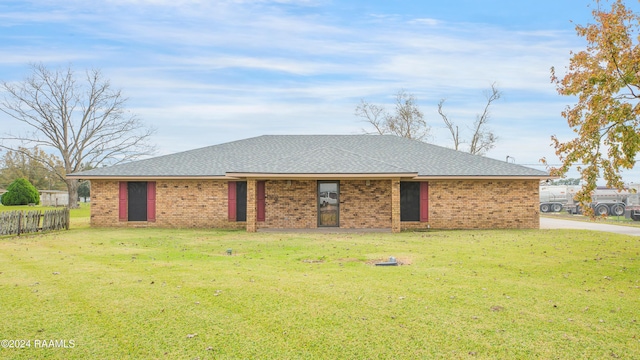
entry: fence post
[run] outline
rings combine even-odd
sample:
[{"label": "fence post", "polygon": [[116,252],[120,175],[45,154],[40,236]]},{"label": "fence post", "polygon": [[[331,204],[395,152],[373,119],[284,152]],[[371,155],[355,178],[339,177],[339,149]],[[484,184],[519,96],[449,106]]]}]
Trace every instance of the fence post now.
[{"label": "fence post", "polygon": [[19,212],[18,217],[18,224],[17,235],[20,236],[21,232],[21,224],[22,216],[22,212]]}]

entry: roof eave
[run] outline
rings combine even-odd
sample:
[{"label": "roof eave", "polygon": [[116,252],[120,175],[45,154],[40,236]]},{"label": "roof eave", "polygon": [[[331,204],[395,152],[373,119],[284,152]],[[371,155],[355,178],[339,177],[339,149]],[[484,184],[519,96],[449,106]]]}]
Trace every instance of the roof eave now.
[{"label": "roof eave", "polygon": [[69,179],[86,180],[229,180],[230,176],[220,175],[214,175],[210,176],[200,175],[182,175],[178,176],[160,175],[138,175],[134,176],[124,175],[78,175],[70,174],[65,177]]},{"label": "roof eave", "polygon": [[214,175],[210,176],[200,175],[182,175],[178,176],[158,175],[138,175],[134,176],[112,175],[78,175],[70,174],[65,177],[69,179],[86,180],[118,180],[137,181],[160,180],[231,180],[248,178],[257,179],[378,179],[409,178],[417,180],[535,180],[559,179],[557,177],[546,175],[419,175],[415,172],[411,173],[260,173],[230,172],[225,175]]},{"label": "roof eave", "polygon": [[557,179],[557,177],[546,175],[446,175],[442,176],[434,175],[420,175],[415,177],[416,180],[538,180]]},{"label": "roof eave", "polygon": [[413,178],[417,176],[418,172],[398,173],[267,173],[245,172],[228,172],[227,176],[235,178],[269,179],[351,179],[381,179],[404,178]]}]

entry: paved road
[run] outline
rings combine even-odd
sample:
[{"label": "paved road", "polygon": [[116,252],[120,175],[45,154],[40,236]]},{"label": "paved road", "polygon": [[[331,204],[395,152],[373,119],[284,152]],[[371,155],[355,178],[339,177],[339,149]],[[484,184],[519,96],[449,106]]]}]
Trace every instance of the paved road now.
[{"label": "paved road", "polygon": [[596,222],[575,221],[560,219],[556,219],[544,217],[540,217],[540,229],[577,229],[601,231],[636,236],[640,236],[640,228],[634,227],[614,225],[604,224]]}]

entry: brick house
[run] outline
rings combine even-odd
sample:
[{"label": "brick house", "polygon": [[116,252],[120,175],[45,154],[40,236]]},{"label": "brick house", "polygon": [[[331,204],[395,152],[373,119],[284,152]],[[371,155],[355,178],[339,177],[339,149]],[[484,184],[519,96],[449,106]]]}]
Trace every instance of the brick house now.
[{"label": "brick house", "polygon": [[447,229],[539,228],[539,181],[549,177],[546,172],[390,135],[284,135],[256,137],[159,157],[71,174],[69,178],[91,180],[91,226],[133,226],[243,228],[250,232],[266,229],[335,227],[353,229],[390,229],[394,231],[424,228]]}]

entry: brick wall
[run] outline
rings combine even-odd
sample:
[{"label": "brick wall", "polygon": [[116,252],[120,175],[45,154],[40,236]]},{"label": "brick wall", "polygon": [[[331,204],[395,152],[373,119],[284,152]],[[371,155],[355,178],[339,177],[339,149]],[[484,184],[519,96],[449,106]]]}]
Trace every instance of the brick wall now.
[{"label": "brick wall", "polygon": [[[245,222],[228,222],[227,198],[228,194],[227,181],[197,180],[157,180],[156,185],[156,221],[145,223],[144,226],[171,227],[245,228]],[[112,181],[91,180],[91,225],[96,226],[130,226],[130,223],[118,221],[118,203],[119,181]]]},{"label": "brick wall", "polygon": [[119,222],[118,219],[119,215],[118,211],[119,181],[113,181],[91,180],[90,204],[91,214],[91,226],[117,226]]},{"label": "brick wall", "polygon": [[472,229],[539,228],[539,180],[442,180],[444,181],[429,181],[429,223],[401,223],[403,228],[425,228],[427,224],[434,229]]},{"label": "brick wall", "polygon": [[391,228],[391,184],[390,180],[371,180],[368,186],[364,180],[357,181],[340,181],[340,227],[345,228]]},{"label": "brick wall", "polygon": [[318,192],[316,180],[270,180],[265,183],[265,191],[266,195],[265,204],[265,222],[258,222],[258,228],[285,229],[309,229],[318,227],[318,207],[316,203],[317,192]]},{"label": "brick wall", "polygon": [[[265,187],[266,197],[266,217],[265,222],[258,222],[258,228],[318,228],[317,180],[295,180],[289,181],[283,180],[281,181],[266,181]],[[352,181],[343,179],[340,183],[340,228],[391,228],[391,192],[389,180],[371,180],[368,186],[365,180]]]},{"label": "brick wall", "polygon": [[[446,180],[429,182],[429,223],[401,222],[392,225],[392,201],[399,201],[399,180],[371,180],[368,186],[364,180],[340,180],[340,227],[345,228],[390,228],[394,226],[404,229],[418,228],[449,229],[539,228],[538,202],[538,180]],[[227,222],[227,181],[215,180],[158,180],[156,184],[156,222],[145,223],[146,226],[173,227],[246,228],[246,222]],[[270,180],[265,183],[266,197],[266,221],[256,223],[257,228],[316,228],[318,212],[317,201],[317,180]],[[93,180],[91,196],[91,225],[96,226],[127,226],[132,224],[118,221],[118,181]],[[399,220],[399,206],[395,210]]]},{"label": "brick wall", "polygon": [[245,222],[228,222],[228,190],[227,181],[198,180],[159,180],[156,186],[156,222],[163,227],[201,227],[224,228],[245,228]]},{"label": "brick wall", "polygon": [[257,228],[317,228],[317,206],[316,202],[317,184],[315,180],[270,180],[265,182],[265,221],[257,224]]}]

